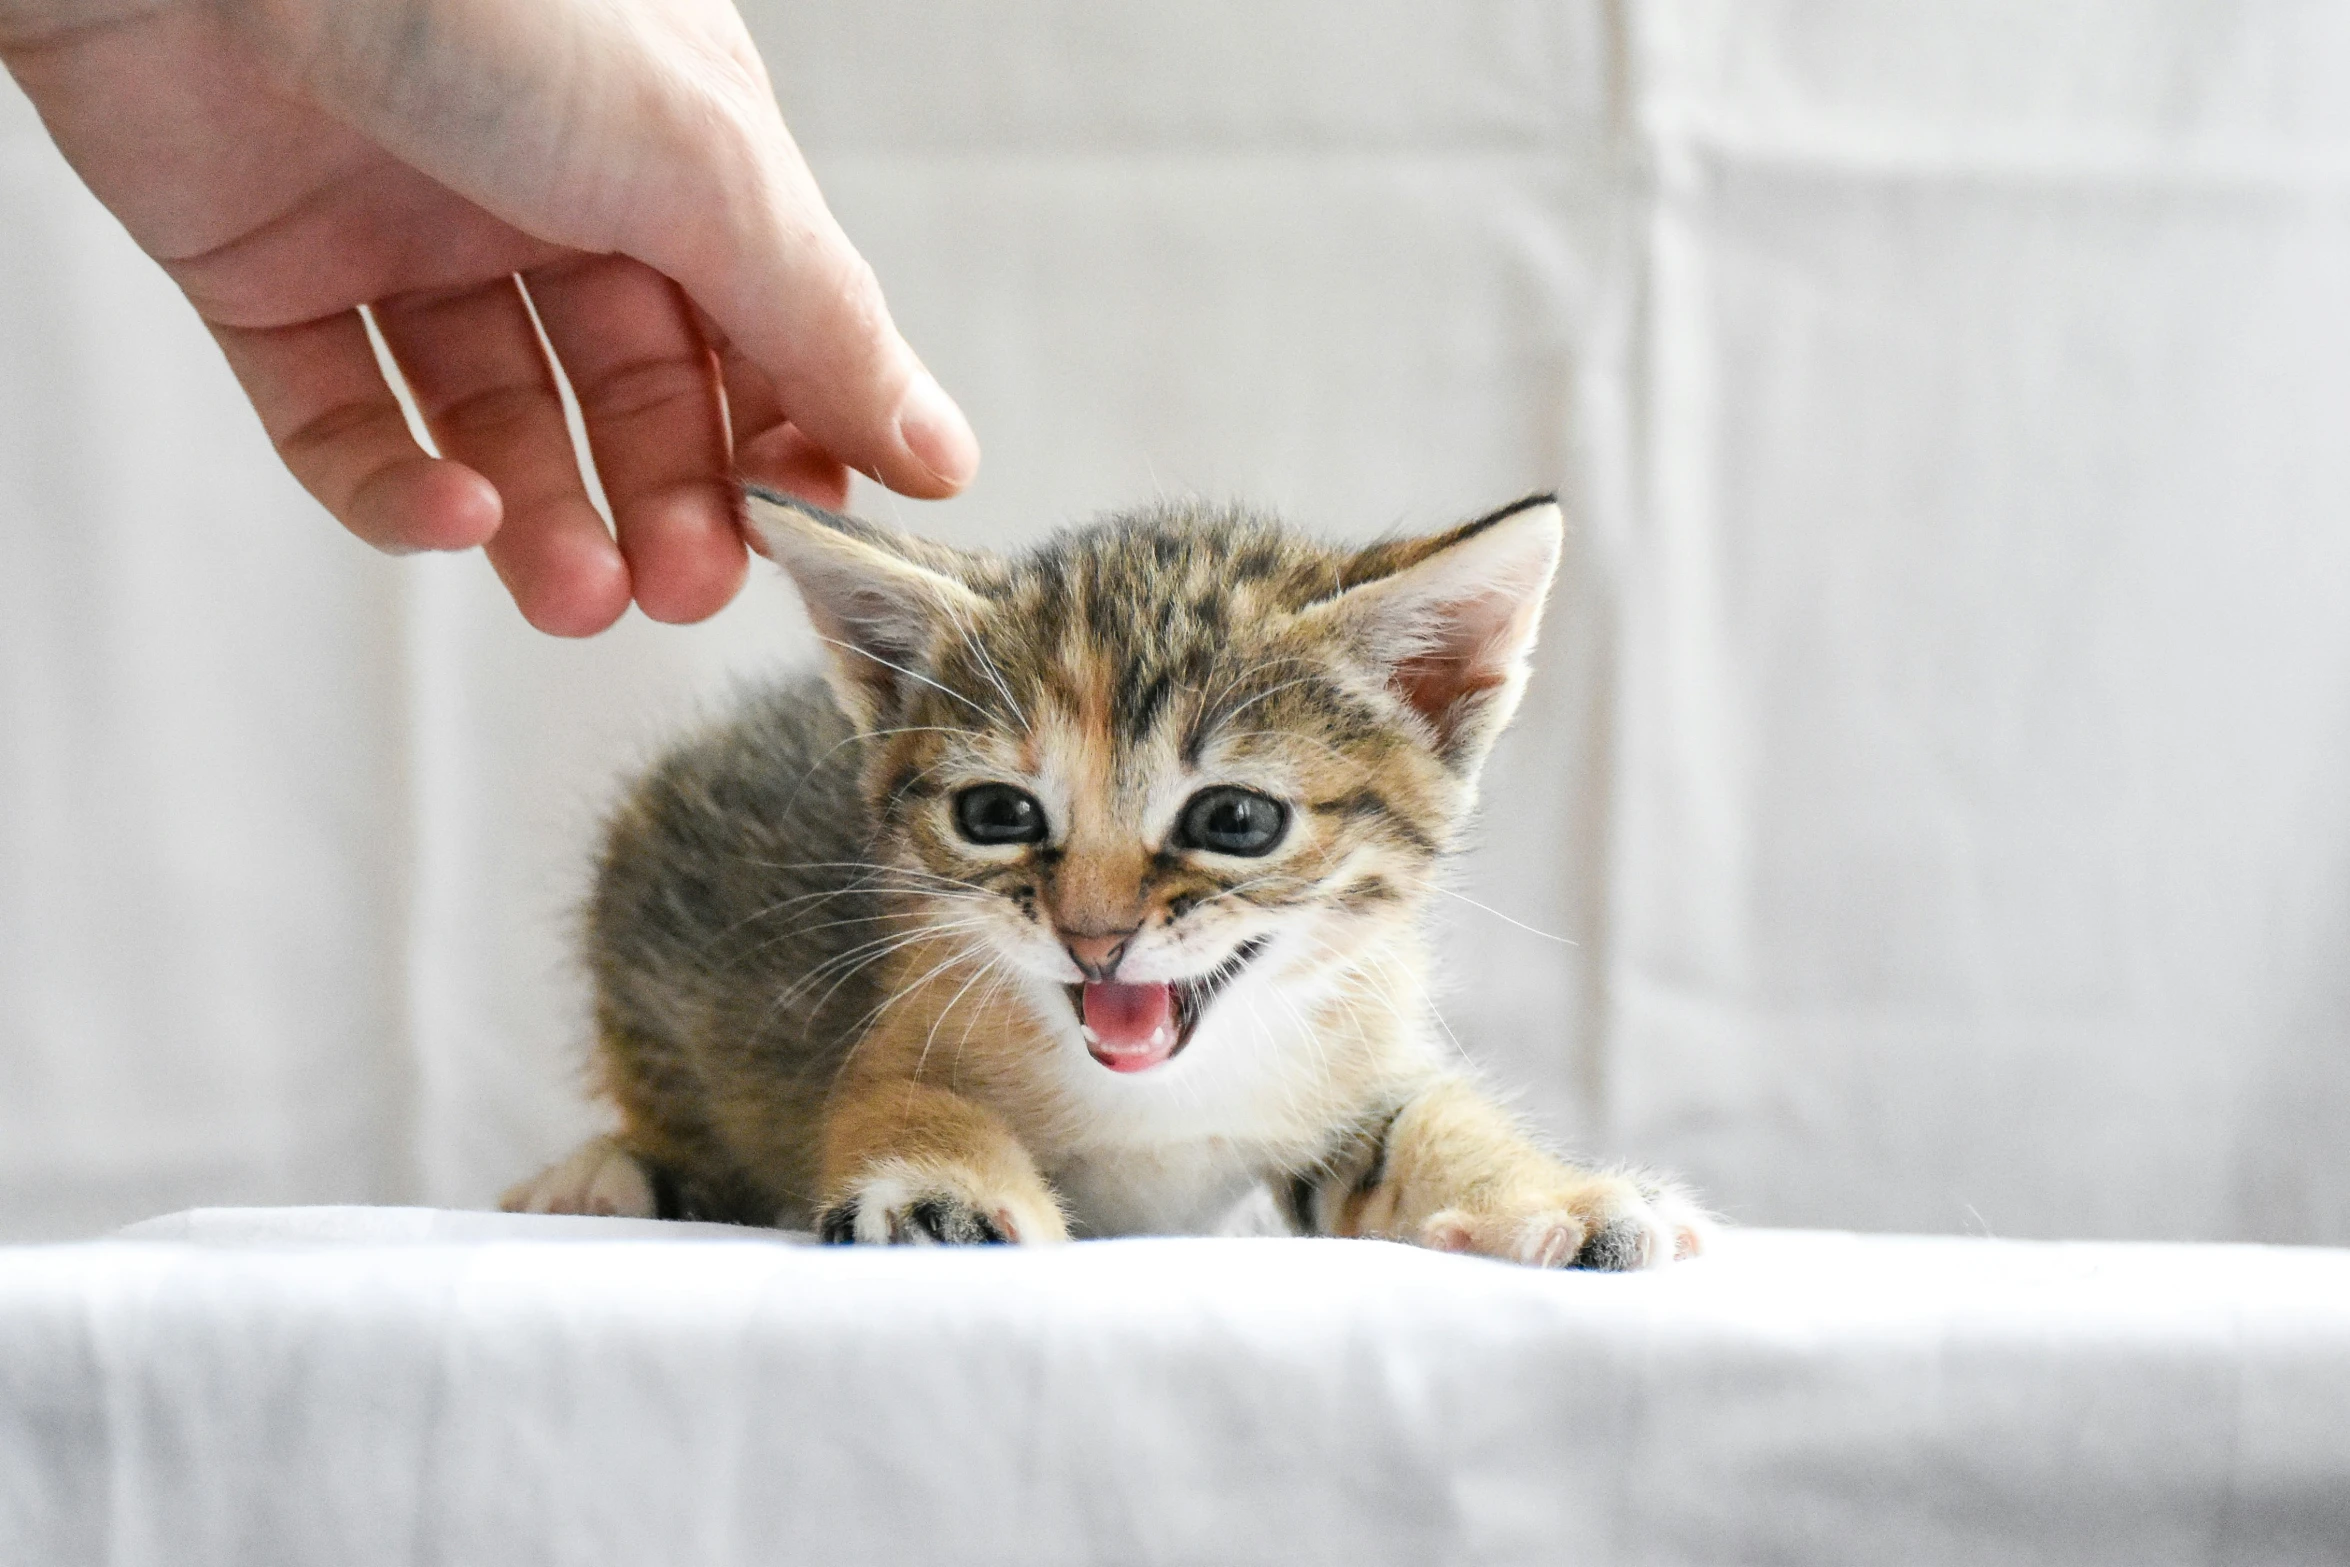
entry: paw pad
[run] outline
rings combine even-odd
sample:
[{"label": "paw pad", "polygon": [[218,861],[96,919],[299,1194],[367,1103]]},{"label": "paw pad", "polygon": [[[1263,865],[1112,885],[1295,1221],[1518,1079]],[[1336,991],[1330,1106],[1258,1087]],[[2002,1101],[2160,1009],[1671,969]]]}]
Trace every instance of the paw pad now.
[{"label": "paw pad", "polygon": [[1641,1219],[1627,1216],[1617,1218],[1594,1231],[1573,1254],[1572,1267],[1601,1271],[1635,1271],[1648,1266],[1652,1241],[1650,1225]]}]

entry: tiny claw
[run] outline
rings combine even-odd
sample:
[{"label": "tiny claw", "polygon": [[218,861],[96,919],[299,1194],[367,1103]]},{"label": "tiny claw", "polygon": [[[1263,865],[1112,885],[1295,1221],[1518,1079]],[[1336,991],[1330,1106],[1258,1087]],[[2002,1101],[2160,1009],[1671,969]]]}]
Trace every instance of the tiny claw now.
[{"label": "tiny claw", "polygon": [[1579,1228],[1561,1224],[1552,1224],[1539,1233],[1527,1259],[1534,1266],[1548,1268],[1561,1266],[1573,1258],[1581,1246],[1582,1236]]},{"label": "tiny claw", "polygon": [[1466,1218],[1455,1212],[1445,1212],[1432,1217],[1423,1225],[1420,1244],[1429,1249],[1448,1252],[1467,1252],[1474,1246],[1474,1232]]}]

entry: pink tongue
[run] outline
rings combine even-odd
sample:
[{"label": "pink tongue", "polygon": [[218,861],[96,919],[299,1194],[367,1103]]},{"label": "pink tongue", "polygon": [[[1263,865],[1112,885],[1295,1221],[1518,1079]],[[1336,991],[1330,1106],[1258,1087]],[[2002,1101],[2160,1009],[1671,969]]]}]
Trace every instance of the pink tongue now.
[{"label": "pink tongue", "polygon": [[1167,984],[1090,983],[1082,988],[1082,1006],[1089,1050],[1096,1060],[1118,1072],[1142,1071],[1165,1061],[1173,1054],[1178,1037],[1171,989]]}]

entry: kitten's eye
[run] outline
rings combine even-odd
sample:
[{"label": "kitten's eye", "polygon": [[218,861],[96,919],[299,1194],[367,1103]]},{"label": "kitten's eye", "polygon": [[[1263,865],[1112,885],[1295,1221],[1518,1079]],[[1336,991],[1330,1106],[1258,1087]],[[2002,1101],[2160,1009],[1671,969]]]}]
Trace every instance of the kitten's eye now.
[{"label": "kitten's eye", "polygon": [[1046,815],[1040,802],[1027,792],[1009,784],[986,783],[963,790],[954,801],[955,822],[962,836],[975,844],[992,845],[1039,843],[1047,837]]},{"label": "kitten's eye", "polygon": [[1186,804],[1179,821],[1177,835],[1180,845],[1228,855],[1255,856],[1266,854],[1282,840],[1288,823],[1288,809],[1282,802],[1262,794],[1230,786],[1203,790]]}]

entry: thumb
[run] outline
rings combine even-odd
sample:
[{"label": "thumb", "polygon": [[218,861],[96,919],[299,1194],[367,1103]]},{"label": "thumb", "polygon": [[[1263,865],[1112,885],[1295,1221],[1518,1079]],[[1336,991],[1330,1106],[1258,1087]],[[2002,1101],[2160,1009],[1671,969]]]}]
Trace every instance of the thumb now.
[{"label": "thumb", "polygon": [[[968,484],[979,463],[979,446],[964,416],[896,330],[875,274],[841,230],[778,120],[760,168],[727,196],[713,190],[700,212],[645,238],[657,254],[643,257],[678,280],[737,352],[767,374],[785,418],[839,460],[907,495],[939,498]],[[730,177],[721,162],[704,176]]]}]

